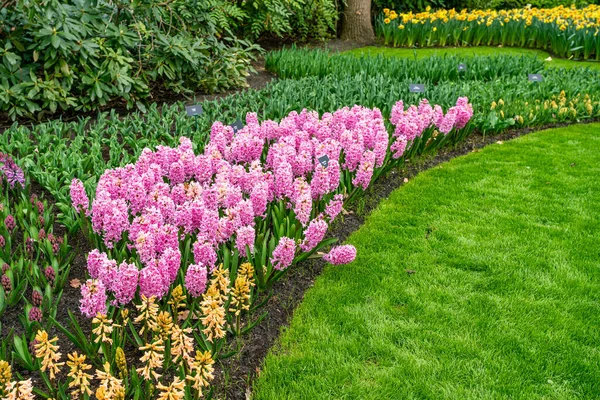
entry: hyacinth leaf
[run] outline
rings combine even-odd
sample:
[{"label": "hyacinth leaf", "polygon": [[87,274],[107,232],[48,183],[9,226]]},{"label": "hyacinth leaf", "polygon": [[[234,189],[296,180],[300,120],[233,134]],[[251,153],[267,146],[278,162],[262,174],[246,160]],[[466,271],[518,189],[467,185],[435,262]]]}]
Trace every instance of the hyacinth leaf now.
[{"label": "hyacinth leaf", "polygon": [[[60,272],[55,275],[56,277],[56,282],[55,287],[57,290],[64,287],[67,279],[68,278],[71,266],[71,263],[67,263],[66,265],[59,269],[58,266],[54,267],[55,271],[59,271]],[[53,260],[53,264],[58,262],[55,260]]]},{"label": "hyacinth leaf", "polygon": [[9,300],[7,303],[8,307],[11,307],[19,303],[28,286],[28,284],[26,280],[25,279],[21,279],[18,284],[11,292],[9,296]]},{"label": "hyacinth leaf", "polygon": [[27,344],[27,340],[24,334],[22,339],[19,335],[15,335],[13,339],[13,355],[19,360],[23,367],[30,371],[36,370],[35,362],[30,353]]},{"label": "hyacinth leaf", "polygon": [[100,345],[89,341],[87,337],[83,332],[72,312],[68,309],[68,313],[70,321],[70,331],[63,326],[53,317],[49,318],[52,323],[71,341],[98,367],[100,366],[98,350]]},{"label": "hyacinth leaf", "polygon": [[266,304],[267,304],[274,294],[273,292],[268,292],[270,293],[267,293],[263,300],[259,303],[251,305],[250,312],[252,312],[262,307]]},{"label": "hyacinth leaf", "polygon": [[235,281],[235,280],[237,276],[237,272],[239,264],[239,251],[235,248],[234,248],[230,262],[231,264],[229,265],[230,277],[231,281]]},{"label": "hyacinth leaf", "polygon": [[191,239],[189,239],[184,242],[184,248],[182,253],[182,265],[186,266],[191,264],[190,260],[189,260],[191,252]]},{"label": "hyacinth leaf", "polygon": [[137,346],[140,347],[144,346],[144,342],[140,337],[138,333],[131,320],[129,320],[128,325],[130,329],[130,331]]},{"label": "hyacinth leaf", "polygon": [[[5,297],[5,292],[4,288],[0,287],[0,316],[4,313],[6,305],[5,302],[6,298]],[[1,328],[0,331],[1,333]]]},{"label": "hyacinth leaf", "polygon": [[226,359],[231,357],[239,353],[239,351],[237,350],[234,350],[230,351],[221,355],[219,355],[219,359]]},{"label": "hyacinth leaf", "polygon": [[230,252],[225,244],[223,244],[222,249],[223,259],[223,263],[224,269],[228,270],[230,265],[230,262],[231,252]]},{"label": "hyacinth leaf", "polygon": [[[33,389],[33,391],[36,395],[46,399],[51,398],[51,395],[43,391],[36,386],[34,386]],[[65,397],[63,398],[69,398],[67,397],[69,396]],[[22,379],[21,377],[20,379]]]},{"label": "hyacinth leaf", "polygon": [[245,334],[251,330],[265,318],[268,314],[268,312],[265,312],[254,321],[241,330],[241,335]]},{"label": "hyacinth leaf", "polygon": [[53,388],[55,386],[50,381],[46,373],[40,371],[40,375],[45,384],[45,386],[49,388]]},{"label": "hyacinth leaf", "polygon": [[198,322],[194,328],[193,333],[197,343],[199,343],[204,349],[211,350],[213,346],[213,344],[207,340],[206,339],[204,335],[198,327],[199,324],[200,326],[200,322]]},{"label": "hyacinth leaf", "polygon": [[320,243],[314,248],[308,252],[304,253],[301,254],[294,259],[294,263],[298,263],[309,258],[316,252],[325,247],[331,246],[332,245],[338,241],[338,238],[330,238],[324,240]]}]

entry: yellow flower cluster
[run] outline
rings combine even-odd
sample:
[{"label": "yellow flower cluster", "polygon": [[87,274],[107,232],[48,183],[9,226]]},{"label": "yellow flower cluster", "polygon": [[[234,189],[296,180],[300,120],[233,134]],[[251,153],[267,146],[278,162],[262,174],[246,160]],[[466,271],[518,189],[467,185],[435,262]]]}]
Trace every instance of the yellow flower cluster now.
[{"label": "yellow flower cluster", "polygon": [[[596,117],[600,106],[600,102],[592,100],[588,94],[584,95],[578,94],[572,97],[568,97],[563,89],[558,95],[554,95],[550,98],[544,101],[536,100],[532,105],[528,102],[521,104],[517,107],[512,107],[512,109],[517,109],[521,112],[511,117],[517,125],[522,125],[527,121],[531,121],[539,117],[544,114],[550,116],[552,120],[562,121],[567,119]],[[490,110],[495,110],[501,118],[510,118],[511,112],[504,109],[505,103],[501,100],[491,102]]]},{"label": "yellow flower cluster", "polygon": [[530,7],[508,10],[473,10],[469,11],[465,9],[459,12],[453,9],[432,11],[428,9],[424,12],[418,13],[410,13],[397,14],[394,10],[384,9],[384,23],[388,24],[395,19],[400,18],[403,24],[410,23],[414,24],[439,21],[446,23],[450,21],[475,22],[489,26],[496,22],[502,26],[512,21],[523,22],[528,26],[535,20],[548,24],[553,24],[563,31],[573,25],[577,30],[584,29],[600,29],[600,5],[591,5],[579,10],[573,6],[569,7],[559,6],[554,8],[542,9]]}]

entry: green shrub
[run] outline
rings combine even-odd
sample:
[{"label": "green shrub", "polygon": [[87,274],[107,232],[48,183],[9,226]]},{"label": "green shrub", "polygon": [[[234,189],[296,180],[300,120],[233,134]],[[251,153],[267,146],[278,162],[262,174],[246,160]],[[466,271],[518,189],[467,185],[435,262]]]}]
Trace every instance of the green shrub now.
[{"label": "green shrub", "polygon": [[136,105],[143,107],[141,100],[147,97],[152,86],[159,84],[176,92],[190,92],[198,89],[208,92],[243,86],[249,69],[250,51],[255,48],[246,42],[233,39],[221,40],[217,38],[227,32],[217,30],[216,15],[211,14],[211,1],[195,1],[175,0],[170,1],[148,0],[137,2],[92,0],[18,0],[14,6],[0,10],[0,111],[6,111],[12,119],[21,116],[40,116],[62,109],[89,110],[104,106],[113,101],[123,102],[130,108]]},{"label": "green shrub", "polygon": [[235,21],[225,22],[241,36],[256,39],[262,36],[268,35],[280,37],[289,36],[296,40],[305,40],[309,38],[327,38],[335,35],[338,18],[337,0],[251,0],[249,1],[236,1],[226,4],[229,14],[239,16]]}]

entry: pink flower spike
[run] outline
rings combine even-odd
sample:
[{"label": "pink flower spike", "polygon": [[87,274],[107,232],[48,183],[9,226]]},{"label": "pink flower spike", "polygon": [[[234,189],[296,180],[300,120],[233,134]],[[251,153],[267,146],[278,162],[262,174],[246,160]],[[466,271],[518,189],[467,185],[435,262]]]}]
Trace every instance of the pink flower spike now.
[{"label": "pink flower spike", "polygon": [[91,318],[98,314],[106,314],[107,310],[107,300],[106,289],[104,285],[101,281],[89,279],[81,288],[82,298],[80,301],[80,310],[86,317]]},{"label": "pink flower spike", "polygon": [[344,245],[338,246],[332,248],[329,253],[323,256],[324,260],[334,265],[348,264],[353,261],[356,257],[356,248],[351,245]]},{"label": "pink flower spike", "polygon": [[274,250],[272,256],[270,260],[272,265],[274,269],[279,270],[283,270],[287,268],[292,264],[295,254],[296,249],[296,245],[293,239],[286,237],[281,237],[278,244]]},{"label": "pink flower spike", "polygon": [[326,233],[328,228],[328,224],[321,218],[317,218],[312,220],[308,226],[305,231],[305,238],[300,246],[303,251],[307,252],[315,248],[323,239]]},{"label": "pink flower spike", "polygon": [[192,297],[197,297],[201,296],[204,292],[206,288],[207,278],[207,270],[205,266],[197,264],[191,264],[188,268],[185,278],[185,285],[188,291]]},{"label": "pink flower spike", "polygon": [[246,256],[246,246],[248,246],[250,253],[254,253],[255,231],[253,227],[249,226],[245,226],[238,229],[236,233],[237,238],[236,239],[236,247],[238,251],[241,256]]},{"label": "pink flower spike", "polygon": [[86,192],[82,182],[76,178],[72,180],[70,187],[70,195],[73,206],[77,213],[84,211],[88,214],[89,208],[89,199]]}]

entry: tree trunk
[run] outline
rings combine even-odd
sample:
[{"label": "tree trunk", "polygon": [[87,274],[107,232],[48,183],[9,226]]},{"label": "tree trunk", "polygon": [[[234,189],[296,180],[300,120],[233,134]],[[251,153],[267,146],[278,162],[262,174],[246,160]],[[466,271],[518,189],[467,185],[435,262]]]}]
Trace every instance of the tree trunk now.
[{"label": "tree trunk", "polygon": [[343,40],[353,40],[363,42],[369,42],[374,41],[375,37],[371,21],[371,0],[347,0],[347,4],[342,16],[342,29],[340,37]]}]

